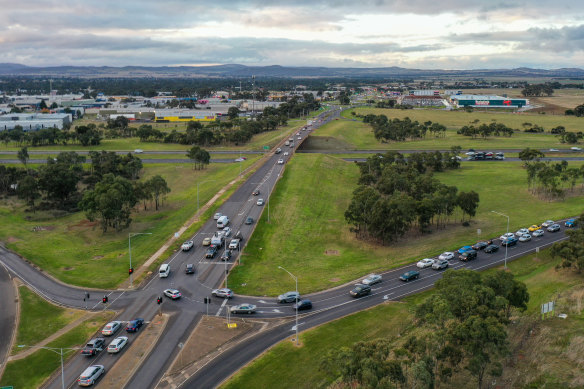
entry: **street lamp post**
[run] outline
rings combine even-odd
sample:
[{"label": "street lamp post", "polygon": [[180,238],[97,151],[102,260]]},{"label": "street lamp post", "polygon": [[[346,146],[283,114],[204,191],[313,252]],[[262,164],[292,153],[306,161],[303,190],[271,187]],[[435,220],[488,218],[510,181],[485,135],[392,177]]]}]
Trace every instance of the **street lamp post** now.
[{"label": "street lamp post", "polygon": [[[493,213],[503,216],[507,218],[507,235],[509,232],[509,216],[499,212],[495,211],[490,211]],[[505,255],[504,264],[505,270],[507,267],[507,256],[508,250],[507,252],[508,246],[508,244],[505,244]]]},{"label": "street lamp post", "polygon": [[62,389],[65,389],[64,374],[64,363],[63,359],[64,351],[62,350],[70,351],[79,350],[79,348],[56,348],[48,347],[34,346],[22,345],[18,345],[19,348],[23,348],[25,347],[30,348],[43,349],[48,350],[60,355],[61,371],[61,377]]},{"label": "street lamp post", "polygon": [[[296,302],[295,316],[296,326],[295,325],[296,333],[296,343],[297,347],[299,345],[298,330],[298,299]],[[287,270],[280,266],[277,267],[287,272],[295,281],[296,285],[296,292],[298,296],[298,286],[297,277],[295,276]]]},{"label": "street lamp post", "polygon": [[[150,235],[153,233],[129,233],[129,265],[131,270],[132,268],[132,264],[131,245],[131,237],[138,235]],[[133,281],[133,271],[131,271],[129,275],[130,275],[130,287],[132,287]]]}]

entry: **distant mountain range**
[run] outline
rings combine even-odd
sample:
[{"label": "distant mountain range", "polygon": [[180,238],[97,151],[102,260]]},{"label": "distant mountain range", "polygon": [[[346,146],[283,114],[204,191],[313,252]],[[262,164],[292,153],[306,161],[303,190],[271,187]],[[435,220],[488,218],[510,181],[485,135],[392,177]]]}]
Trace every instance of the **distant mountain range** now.
[{"label": "distant mountain range", "polygon": [[145,77],[168,78],[243,78],[252,76],[274,78],[394,78],[450,76],[467,77],[507,77],[511,78],[526,77],[584,78],[584,70],[579,68],[541,69],[524,68],[508,69],[446,70],[440,69],[427,70],[423,69],[410,69],[398,67],[364,68],[295,67],[274,65],[270,66],[249,66],[234,64],[203,66],[179,66],[173,67],[167,66],[159,67],[137,66],[113,67],[75,66],[33,67],[20,64],[6,63],[0,63],[0,76],[40,76],[94,78],[140,78]]}]

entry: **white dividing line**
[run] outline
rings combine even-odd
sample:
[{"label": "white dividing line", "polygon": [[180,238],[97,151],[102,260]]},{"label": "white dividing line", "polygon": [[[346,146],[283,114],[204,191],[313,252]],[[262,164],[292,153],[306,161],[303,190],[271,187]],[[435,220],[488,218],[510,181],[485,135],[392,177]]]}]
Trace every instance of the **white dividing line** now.
[{"label": "white dividing line", "polygon": [[223,308],[226,304],[228,300],[226,297],[221,305],[215,316],[219,316]]}]

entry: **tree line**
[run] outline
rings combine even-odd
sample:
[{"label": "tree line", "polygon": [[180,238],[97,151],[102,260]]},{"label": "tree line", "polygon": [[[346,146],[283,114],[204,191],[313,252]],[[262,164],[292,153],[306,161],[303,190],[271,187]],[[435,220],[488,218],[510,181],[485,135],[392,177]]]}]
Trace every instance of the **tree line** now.
[{"label": "tree line", "polygon": [[570,167],[566,160],[554,163],[547,161],[542,161],[537,160],[530,161],[525,164],[527,176],[527,185],[532,194],[548,199],[557,199],[564,198],[567,191],[574,192],[578,182],[582,179],[582,184],[580,188],[580,192],[584,191],[584,164],[578,168],[574,167]]},{"label": "tree line", "polygon": [[368,158],[366,162],[358,163],[360,170],[359,186],[354,190],[352,198],[344,217],[358,237],[370,237],[384,242],[393,242],[415,227],[422,232],[427,232],[432,224],[444,228],[456,209],[461,209],[463,216],[468,215],[469,219],[475,215],[480,196],[475,192],[459,192],[456,187],[443,184],[433,176],[433,172],[438,172],[448,169],[457,169],[460,165],[456,151],[450,152],[414,153],[406,159],[403,155],[395,152],[389,152],[383,155],[379,154]]},{"label": "tree line", "polygon": [[535,84],[527,85],[521,92],[523,96],[528,97],[532,96],[537,97],[544,95],[549,96],[553,95],[554,91],[554,86],[550,83],[546,83],[542,84]]},{"label": "tree line", "polygon": [[501,123],[492,122],[488,124],[484,123],[476,126],[473,124],[464,126],[458,130],[457,129],[457,134],[465,136],[469,136],[474,139],[480,136],[485,139],[492,135],[497,136],[505,136],[509,137],[513,135],[514,130]]},{"label": "tree line", "polygon": [[336,389],[363,388],[432,388],[449,383],[454,374],[464,369],[476,378],[476,387],[481,389],[487,378],[500,376],[503,371],[503,362],[509,351],[506,326],[510,323],[510,317],[513,310],[525,310],[530,297],[525,284],[514,279],[512,274],[503,270],[493,273],[483,274],[470,270],[449,270],[435,283],[433,294],[416,308],[414,322],[404,331],[407,336],[392,334],[376,340],[356,343],[349,347],[330,350],[321,362],[321,368]]},{"label": "tree line", "polygon": [[401,141],[425,138],[428,132],[432,133],[435,137],[445,136],[446,126],[428,121],[421,123],[414,121],[407,117],[402,120],[395,118],[390,120],[386,115],[377,115],[369,114],[363,117],[363,122],[370,124],[373,128],[374,135],[376,139],[383,142],[394,141]]},{"label": "tree line", "polygon": [[551,254],[553,258],[559,258],[563,261],[557,266],[561,268],[568,268],[579,274],[581,274],[584,269],[584,228],[582,228],[581,224],[584,220],[584,212],[576,219],[576,223],[580,224],[580,228],[568,230],[566,233],[568,235],[568,239],[563,241],[554,243],[551,249]]},{"label": "tree line", "polygon": [[[84,211],[90,221],[99,220],[104,233],[111,227],[118,231],[129,226],[131,222],[131,213],[138,202],[142,202],[144,208],[153,203],[157,211],[170,189],[165,181],[159,174],[145,181],[139,181],[139,175],[143,167],[141,160],[131,154],[119,155],[113,152],[90,152],[91,162],[89,169],[82,168],[87,159],[74,152],[62,152],[55,158],[48,158],[47,163],[36,169],[28,169],[27,162],[29,158],[27,148],[22,148],[17,155],[26,167],[20,168],[0,166],[0,191],[6,194],[15,193],[29,205],[32,211],[54,209],[72,212]],[[41,203],[35,203],[39,198]]]},{"label": "tree line", "polygon": [[569,116],[571,115],[579,117],[584,117],[584,104],[582,104],[577,106],[573,109],[569,109],[565,111],[565,115]]}]

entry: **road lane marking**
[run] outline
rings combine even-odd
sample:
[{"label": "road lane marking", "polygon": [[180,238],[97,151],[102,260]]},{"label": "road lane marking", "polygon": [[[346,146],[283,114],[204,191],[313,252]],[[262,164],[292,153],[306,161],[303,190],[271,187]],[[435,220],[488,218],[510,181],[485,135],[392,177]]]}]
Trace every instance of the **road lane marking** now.
[{"label": "road lane marking", "polygon": [[221,305],[215,316],[219,316],[223,308],[226,304],[228,300],[226,297]]}]

